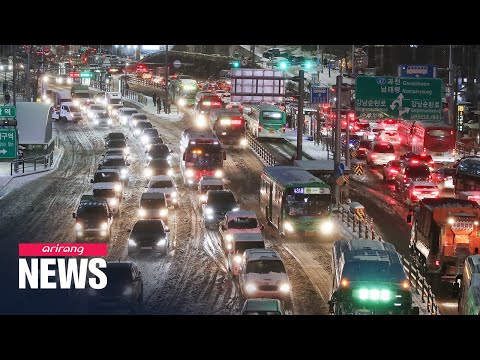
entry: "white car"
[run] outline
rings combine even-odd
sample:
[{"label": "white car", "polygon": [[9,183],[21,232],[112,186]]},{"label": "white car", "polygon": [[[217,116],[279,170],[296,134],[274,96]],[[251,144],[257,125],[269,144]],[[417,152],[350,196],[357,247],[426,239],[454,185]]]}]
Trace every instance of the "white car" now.
[{"label": "white car", "polygon": [[224,218],[219,224],[219,230],[225,249],[228,242],[233,240],[233,234],[238,233],[256,233],[260,234],[264,226],[259,224],[256,213],[255,211],[241,210],[235,211],[230,211],[226,213]]},{"label": "white car", "polygon": [[198,184],[199,203],[201,204],[205,202],[206,200],[206,194],[208,190],[224,190],[224,185],[223,180],[218,178],[214,176],[202,176]]},{"label": "white car", "polygon": [[412,181],[409,187],[407,197],[413,202],[420,201],[426,198],[437,198],[439,195],[439,190],[437,186],[433,182],[417,181]]},{"label": "white car", "polygon": [[238,276],[244,253],[248,249],[265,249],[265,242],[262,234],[258,233],[235,233],[229,236],[231,240],[226,242],[225,246],[225,250],[227,254],[228,267],[234,276]]},{"label": "white car", "polygon": [[112,213],[114,214],[118,214],[120,213],[119,209],[120,201],[122,198],[122,190],[119,190],[118,184],[111,182],[97,182],[93,184],[93,196],[96,198],[105,198]]},{"label": "white car", "polygon": [[125,107],[123,107],[118,109],[118,118],[121,125],[127,125],[128,123],[128,118],[132,115],[138,113],[137,109],[133,108]]},{"label": "white car", "polygon": [[384,130],[379,133],[374,140],[375,141],[385,141],[390,143],[395,146],[400,145],[401,141],[400,136],[396,131],[390,131]]},{"label": "white car", "polygon": [[102,113],[107,113],[107,109],[102,105],[90,105],[88,108],[87,113],[87,117],[92,121],[95,115],[95,114]]},{"label": "white car", "polygon": [[175,208],[177,208],[179,204],[178,197],[178,192],[177,187],[172,177],[167,175],[157,175],[151,177],[148,184],[146,188],[147,188],[146,192],[155,192],[164,193],[168,206],[172,206]]},{"label": "white car", "polygon": [[277,252],[271,249],[247,249],[244,253],[239,272],[239,283],[242,295],[245,299],[252,298],[274,298],[287,301],[291,301],[291,285],[282,260]]},{"label": "white car", "polygon": [[370,147],[366,149],[367,163],[374,166],[377,165],[386,165],[388,162],[396,159],[394,148],[392,144],[388,142],[378,141],[373,141],[370,145]]},{"label": "white car", "polygon": [[370,124],[370,131],[369,131],[363,135],[366,140],[370,140],[373,141],[379,133],[380,133],[385,130],[384,128],[380,127],[372,127],[372,124]]}]

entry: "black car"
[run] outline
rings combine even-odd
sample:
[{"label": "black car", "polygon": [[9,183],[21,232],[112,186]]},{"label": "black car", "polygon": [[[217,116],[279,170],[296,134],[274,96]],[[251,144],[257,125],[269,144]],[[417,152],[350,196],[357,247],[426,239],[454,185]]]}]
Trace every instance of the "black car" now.
[{"label": "black car", "polygon": [[141,313],[143,308],[143,281],[141,273],[136,264],[132,262],[107,262],[107,267],[102,269],[108,279],[106,288],[96,290],[91,287],[88,290],[88,305],[89,313],[94,313],[98,311],[113,310],[113,311],[126,309],[134,313]]},{"label": "black car", "polygon": [[103,158],[98,167],[99,170],[109,168],[118,169],[120,173],[120,176],[125,185],[126,184],[127,184],[129,180],[129,175],[128,166],[130,166],[129,162],[123,157],[121,156],[109,156]]},{"label": "black car", "polygon": [[148,160],[157,159],[165,159],[169,161],[171,164],[171,154],[172,152],[167,145],[163,144],[157,144],[153,145],[145,152]]},{"label": "black car", "polygon": [[218,226],[218,223],[224,218],[225,214],[229,211],[234,211],[239,210],[239,205],[234,196],[231,190],[208,190],[206,196],[206,202],[202,205],[204,222],[206,228]]},{"label": "black car", "polygon": [[128,244],[128,251],[130,255],[144,251],[148,251],[156,253],[162,253],[163,255],[167,255],[170,247],[169,234],[169,229],[161,219],[139,219],[134,225],[129,233]]},{"label": "black car", "polygon": [[149,128],[153,128],[153,125],[148,121],[138,121],[134,126],[132,123],[131,129],[133,133],[134,137],[140,136],[142,134],[143,130]]},{"label": "black car", "polygon": [[148,151],[153,145],[160,144],[164,144],[163,139],[159,136],[154,136],[149,138],[149,143],[145,144],[145,147]]},{"label": "black car", "polygon": [[146,167],[144,170],[144,174],[146,178],[150,178],[152,176],[160,175],[164,175],[173,176],[173,170],[170,163],[167,159],[155,158],[153,158],[148,162]]},{"label": "black car", "polygon": [[110,140],[125,140],[125,142],[128,138],[124,133],[120,132],[111,132],[105,136],[105,141],[106,145]]},{"label": "black car", "polygon": [[147,128],[145,129],[144,129],[140,137],[142,144],[145,145],[151,144],[151,139],[154,137],[158,137],[158,130],[155,128]]}]

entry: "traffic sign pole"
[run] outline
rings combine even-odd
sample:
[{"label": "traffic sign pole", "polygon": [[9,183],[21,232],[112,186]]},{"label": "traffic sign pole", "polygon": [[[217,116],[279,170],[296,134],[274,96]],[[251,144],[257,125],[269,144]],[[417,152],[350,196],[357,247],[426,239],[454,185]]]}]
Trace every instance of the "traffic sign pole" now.
[{"label": "traffic sign pole", "polygon": [[303,131],[304,125],[304,109],[303,111],[304,103],[304,70],[299,70],[299,98],[298,105],[297,128],[297,152],[296,156],[297,160],[302,160]]},{"label": "traffic sign pole", "polygon": [[[340,112],[341,104],[341,97],[342,75],[338,75],[336,81],[336,98],[337,116],[335,120],[335,128],[334,147],[335,151],[334,152],[334,169],[339,168],[340,161],[341,141],[341,128],[340,124],[341,118],[341,110]],[[340,186],[336,182],[334,183],[335,207],[338,209],[340,202]]]}]

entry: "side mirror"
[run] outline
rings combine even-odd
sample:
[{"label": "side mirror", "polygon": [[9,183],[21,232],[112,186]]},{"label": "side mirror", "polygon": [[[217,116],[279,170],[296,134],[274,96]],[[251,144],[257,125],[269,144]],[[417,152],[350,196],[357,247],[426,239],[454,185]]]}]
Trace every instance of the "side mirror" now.
[{"label": "side mirror", "polygon": [[76,214],[74,211],[72,214],[73,219],[74,218],[76,218]]},{"label": "side mirror", "polygon": [[411,315],[418,315],[420,314],[420,310],[418,306],[414,306],[416,307],[412,307],[410,314],[411,312]]}]

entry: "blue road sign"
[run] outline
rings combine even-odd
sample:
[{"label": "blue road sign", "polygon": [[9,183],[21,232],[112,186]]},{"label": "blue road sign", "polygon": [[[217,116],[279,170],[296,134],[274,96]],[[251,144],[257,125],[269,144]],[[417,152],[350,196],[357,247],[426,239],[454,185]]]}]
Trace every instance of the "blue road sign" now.
[{"label": "blue road sign", "polygon": [[398,70],[398,77],[406,77],[427,78],[437,78],[437,65],[399,65]]},{"label": "blue road sign", "polygon": [[344,175],[345,167],[344,163],[339,163],[337,169],[336,168],[336,173],[338,176],[342,176]]},{"label": "blue road sign", "polygon": [[325,87],[313,86],[311,88],[311,104],[325,104],[329,102],[329,88]]}]

